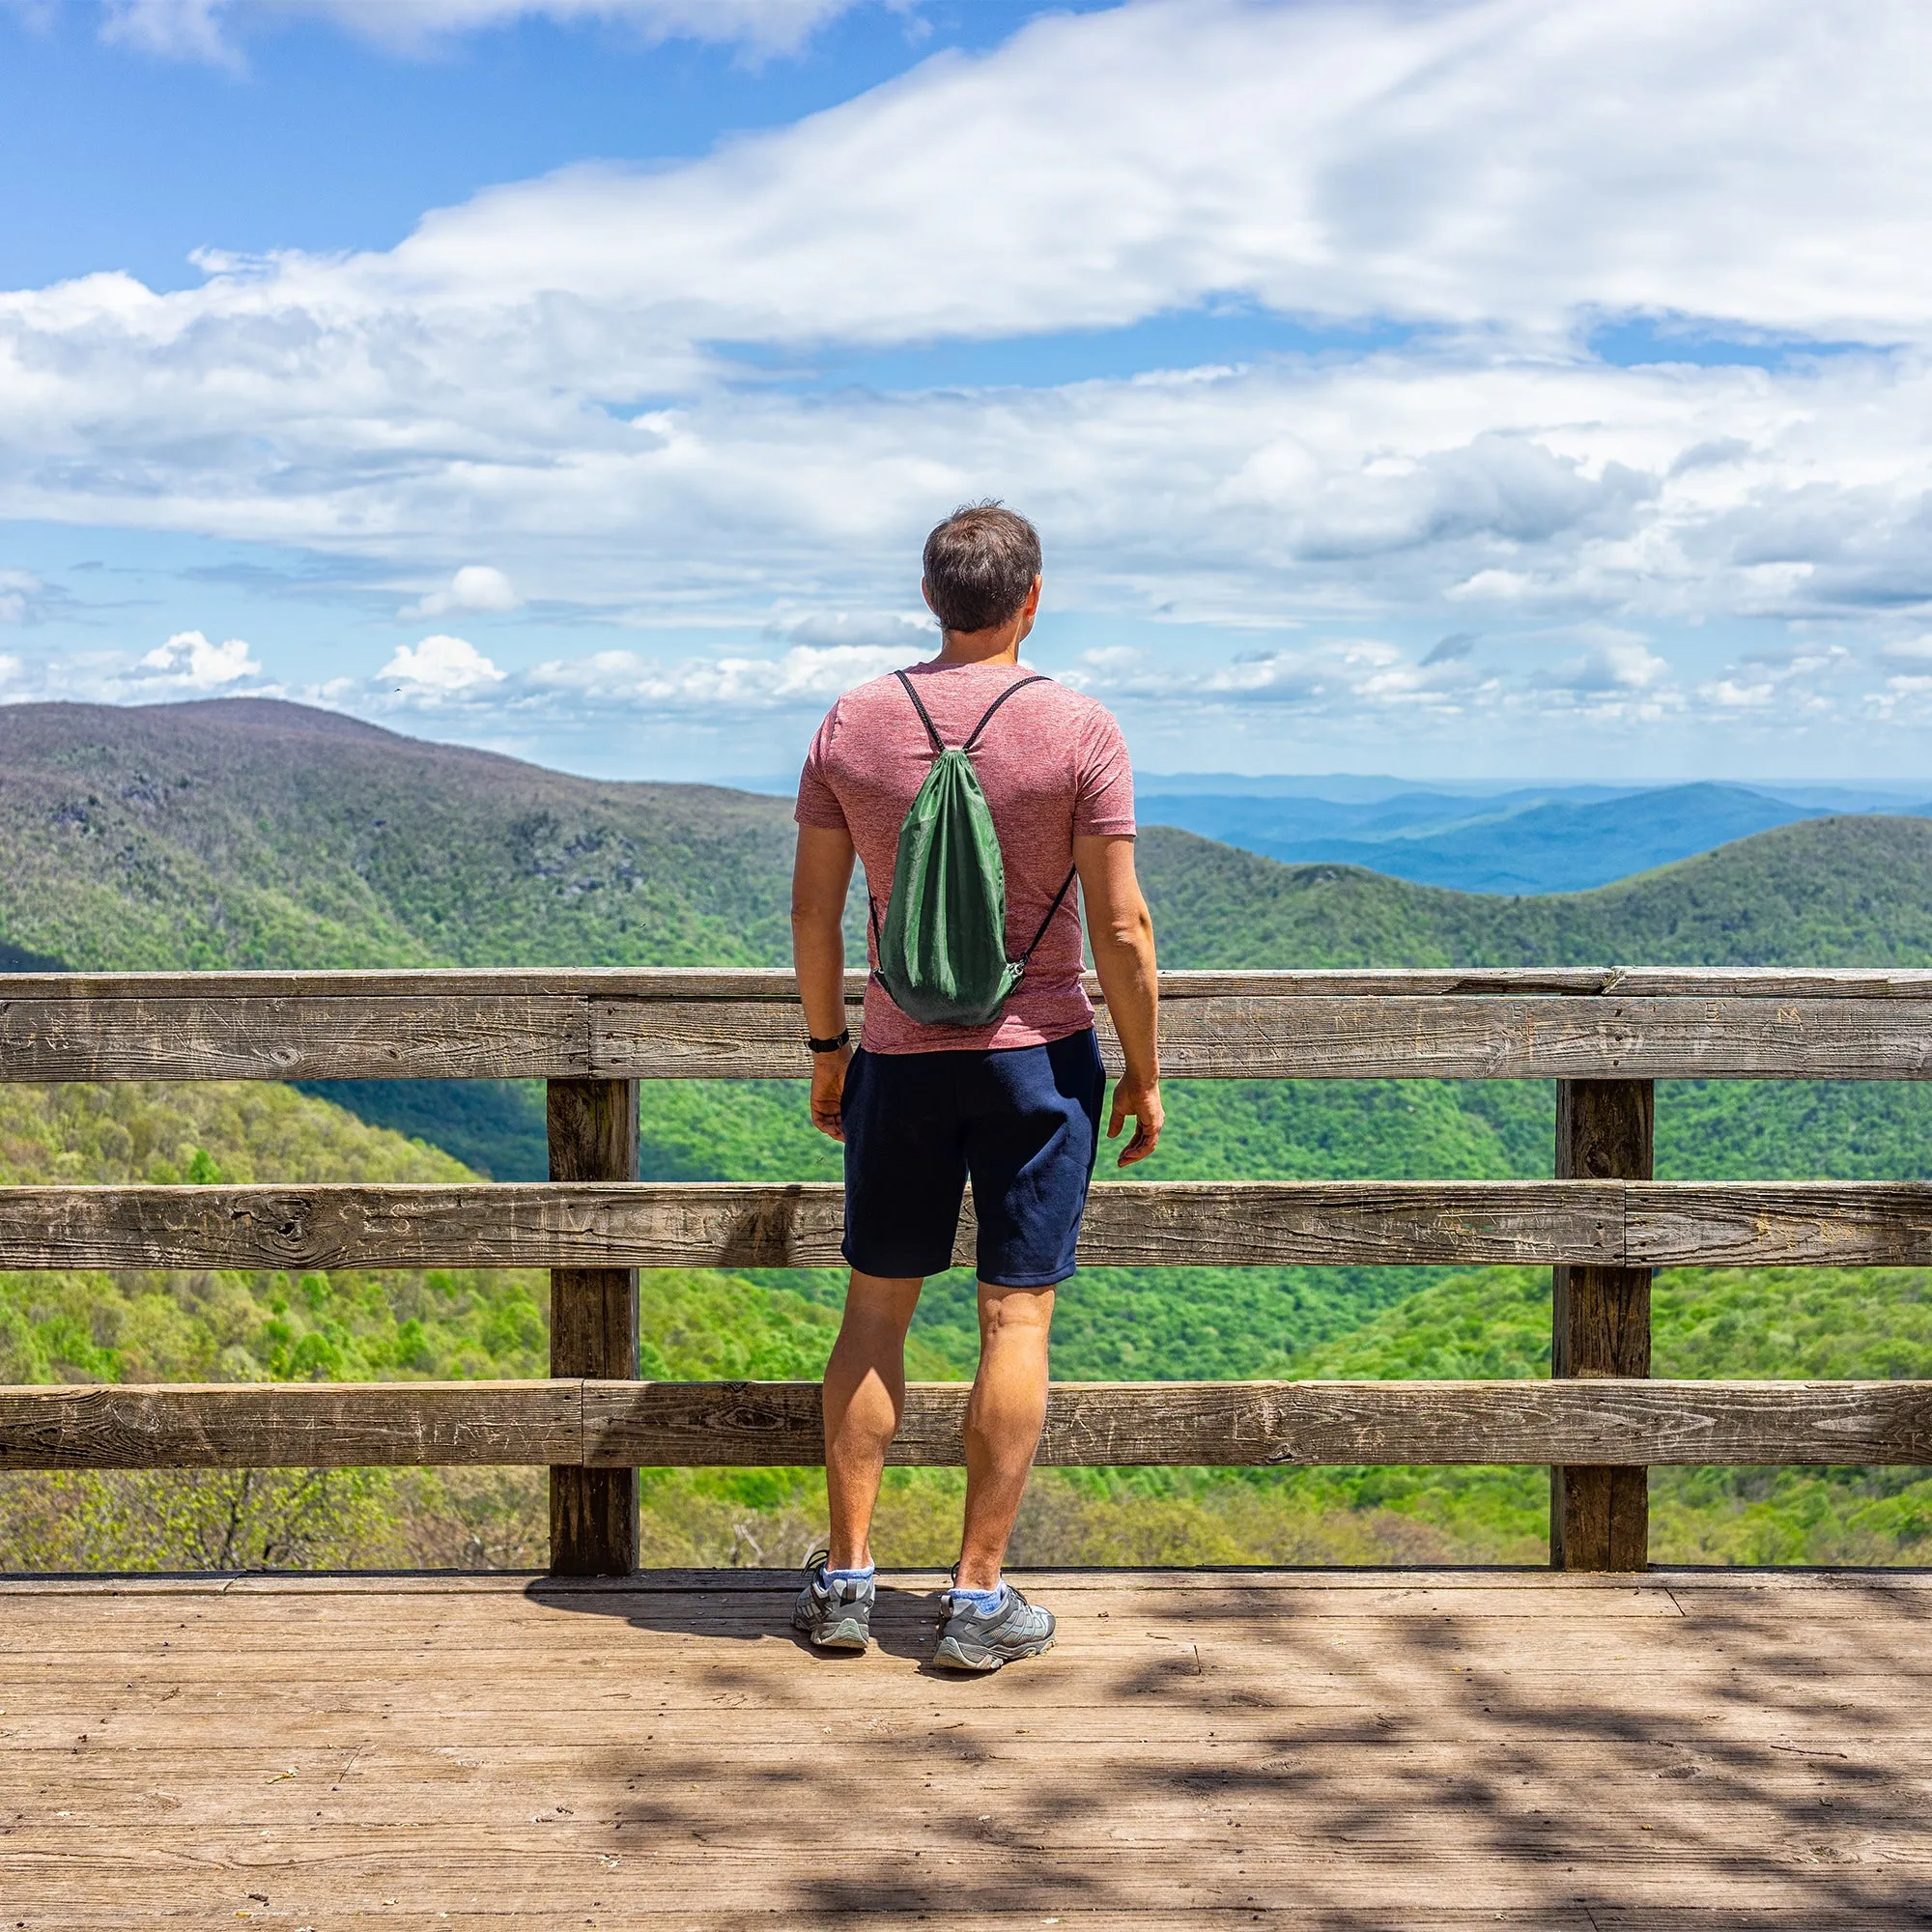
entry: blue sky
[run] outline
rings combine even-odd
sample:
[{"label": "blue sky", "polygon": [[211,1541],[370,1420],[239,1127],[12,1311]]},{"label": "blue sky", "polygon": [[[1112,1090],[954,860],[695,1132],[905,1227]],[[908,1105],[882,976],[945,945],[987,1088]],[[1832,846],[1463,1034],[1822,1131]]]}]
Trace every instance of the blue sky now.
[{"label": "blue sky", "polygon": [[0,0],[0,700],[146,700],[267,691],[611,776],[700,777],[782,770],[838,689],[930,649],[916,591],[920,536],[958,499],[1001,495],[1041,523],[1050,572],[1037,661],[1113,705],[1151,768],[1389,772],[1467,780],[1919,779],[1932,747],[1932,266],[1926,262],[1932,21],[1909,3],[1815,10],[1788,0],[1146,0],[1048,9],[995,0]]}]

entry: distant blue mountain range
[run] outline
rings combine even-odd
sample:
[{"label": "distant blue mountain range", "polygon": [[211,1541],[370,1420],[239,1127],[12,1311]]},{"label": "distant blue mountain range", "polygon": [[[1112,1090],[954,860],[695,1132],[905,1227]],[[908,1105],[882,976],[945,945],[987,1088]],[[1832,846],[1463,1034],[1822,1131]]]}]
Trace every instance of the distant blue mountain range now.
[{"label": "distant blue mountain range", "polygon": [[1536,895],[1583,890],[1662,866],[1774,827],[1841,811],[1882,810],[1932,817],[1932,805],[1848,788],[1793,786],[1790,796],[1727,784],[1696,783],[1626,793],[1603,786],[1546,787],[1480,796],[1367,779],[1235,781],[1236,785],[1310,786],[1306,792],[1218,789],[1212,777],[1196,780],[1197,791],[1184,777],[1151,779],[1140,786],[1142,821],[1172,825],[1287,863],[1333,863],[1358,866],[1412,882],[1487,894]]},{"label": "distant blue mountain range", "polygon": [[[1351,864],[1405,880],[1468,892],[1520,895],[1587,890],[1791,822],[1834,814],[1882,812],[1932,817],[1932,807],[1900,790],[1802,782],[1747,786],[1707,782],[1650,788],[1588,784],[1507,788],[1474,782],[1416,782],[1386,776],[1347,774],[1302,776],[1136,773],[1137,812],[1143,823],[1174,826],[1282,862]],[[722,780],[742,789],[789,794],[797,781],[777,776]]]}]

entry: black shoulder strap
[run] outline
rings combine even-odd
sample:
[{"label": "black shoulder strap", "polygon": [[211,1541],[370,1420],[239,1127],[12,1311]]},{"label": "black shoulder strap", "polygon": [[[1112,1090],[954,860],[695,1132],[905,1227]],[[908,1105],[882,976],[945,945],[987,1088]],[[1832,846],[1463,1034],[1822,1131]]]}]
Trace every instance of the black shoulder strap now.
[{"label": "black shoulder strap", "polygon": [[904,688],[927,732],[935,756],[941,755],[946,748],[914,686],[904,670],[900,669],[894,673]]},{"label": "black shoulder strap", "polygon": [[1037,673],[1020,679],[1009,685],[996,697],[960,749],[970,754],[989,723],[1002,705],[1018,691],[1032,684],[1049,681],[1044,675]]},{"label": "black shoulder strap", "polygon": [[1051,902],[1032,941],[1021,956],[1021,965],[1027,963],[1043,939],[1053,920],[1075,881],[1078,867],[1070,867],[1065,879]]}]

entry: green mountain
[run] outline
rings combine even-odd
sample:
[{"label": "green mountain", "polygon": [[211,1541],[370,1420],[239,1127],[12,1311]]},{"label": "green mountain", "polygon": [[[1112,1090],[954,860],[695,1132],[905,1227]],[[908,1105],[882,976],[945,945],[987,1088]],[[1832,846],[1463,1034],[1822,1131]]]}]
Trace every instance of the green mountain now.
[{"label": "green mountain", "polygon": [[1184,833],[1154,828],[1143,837],[1142,868],[1161,934],[1164,963],[1179,967],[1635,964],[1921,965],[1932,961],[1932,818],[1842,816],[1817,819],[1764,832],[1670,866],[1588,892],[1510,899],[1419,886],[1347,866],[1285,865]]},{"label": "green mountain", "polygon": [[785,943],[790,818],[781,802],[705,786],[605,783],[556,774],[499,755],[413,740],[325,711],[270,700],[232,699],[146,707],[44,704],[0,707],[0,940],[75,969],[546,964],[752,964],[781,957]]}]

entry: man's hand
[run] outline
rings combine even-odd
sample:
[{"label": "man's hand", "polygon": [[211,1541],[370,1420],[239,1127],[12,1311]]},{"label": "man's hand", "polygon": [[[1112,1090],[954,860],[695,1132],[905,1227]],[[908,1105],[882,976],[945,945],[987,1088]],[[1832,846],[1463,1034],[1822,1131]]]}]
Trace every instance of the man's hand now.
[{"label": "man's hand", "polygon": [[810,1093],[810,1115],[814,1126],[834,1140],[842,1143],[841,1100],[846,1068],[851,1057],[851,1049],[847,1045],[836,1051],[813,1055]]},{"label": "man's hand", "polygon": [[1128,1117],[1133,1117],[1136,1122],[1134,1134],[1119,1155],[1117,1166],[1123,1168],[1144,1159],[1155,1151],[1165,1120],[1157,1079],[1137,1082],[1123,1077],[1115,1084],[1107,1137],[1111,1140],[1119,1137]]}]

